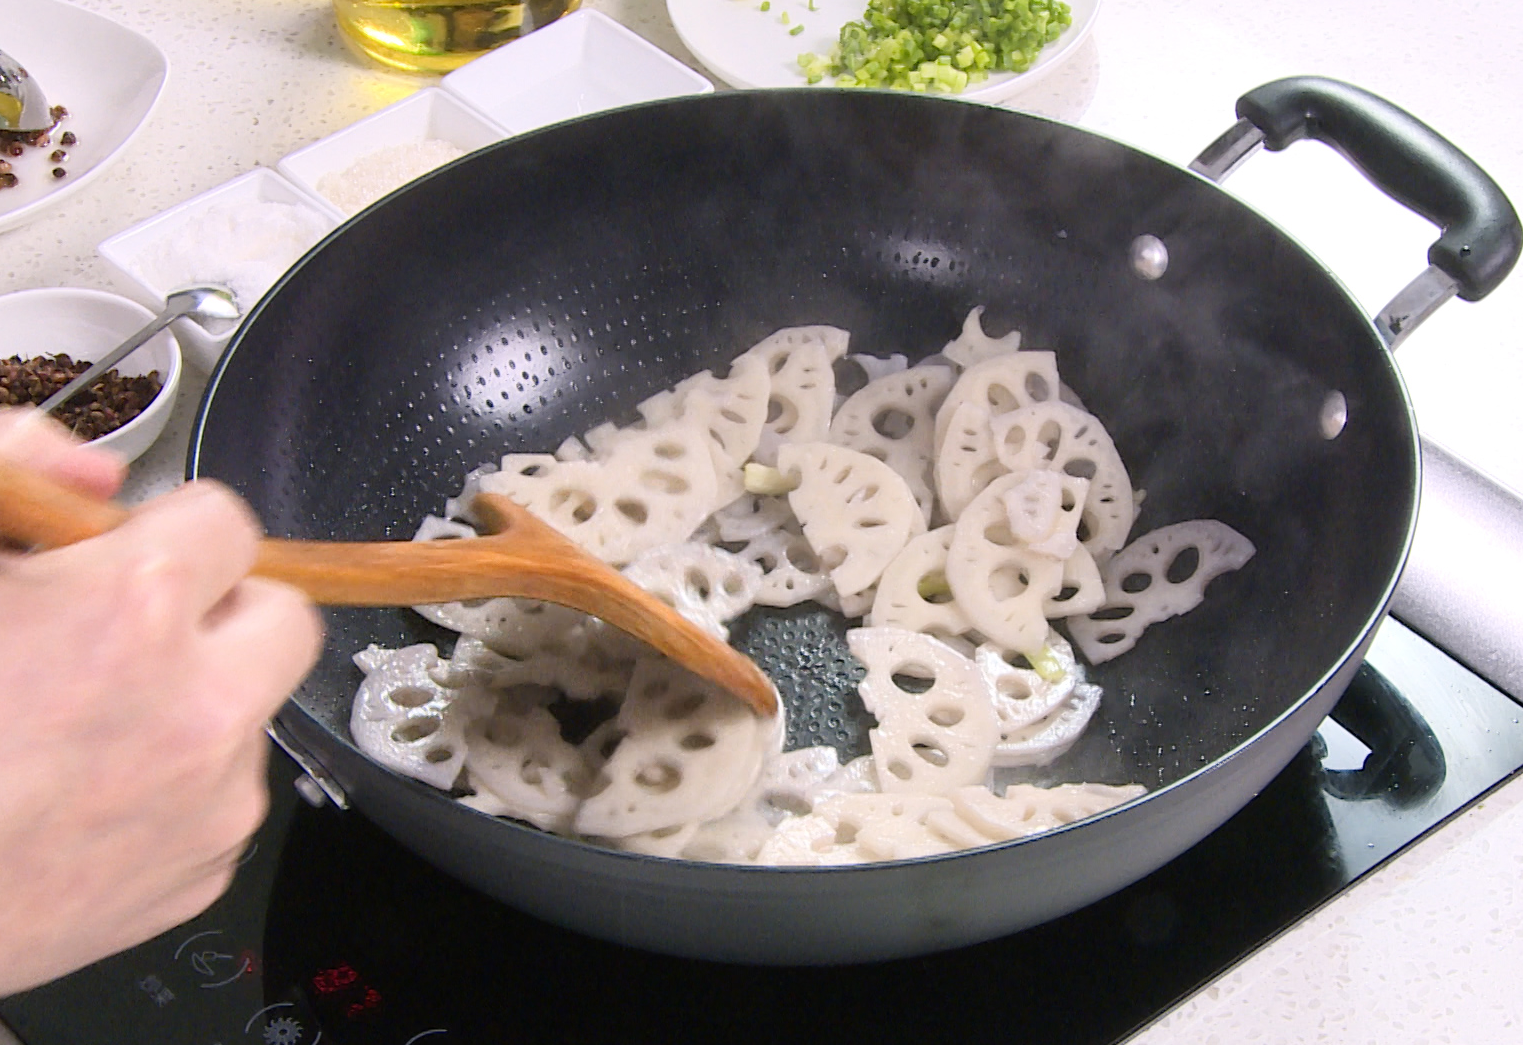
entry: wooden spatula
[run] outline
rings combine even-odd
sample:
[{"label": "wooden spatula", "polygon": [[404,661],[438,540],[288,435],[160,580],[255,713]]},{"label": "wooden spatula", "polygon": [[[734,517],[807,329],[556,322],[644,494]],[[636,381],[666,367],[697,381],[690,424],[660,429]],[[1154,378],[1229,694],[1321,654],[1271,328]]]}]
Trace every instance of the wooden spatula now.
[{"label": "wooden spatula", "polygon": [[[641,639],[695,673],[726,688],[763,716],[777,714],[777,691],[752,661],[696,625],[509,499],[484,492],[473,505],[493,533],[476,539],[355,543],[264,539],[253,574],[297,586],[319,604],[359,606],[405,606],[504,596],[520,596],[562,604],[596,616]],[[97,536],[119,525],[130,513],[118,504],[92,499],[0,460],[0,534],[34,547],[58,547]]]}]

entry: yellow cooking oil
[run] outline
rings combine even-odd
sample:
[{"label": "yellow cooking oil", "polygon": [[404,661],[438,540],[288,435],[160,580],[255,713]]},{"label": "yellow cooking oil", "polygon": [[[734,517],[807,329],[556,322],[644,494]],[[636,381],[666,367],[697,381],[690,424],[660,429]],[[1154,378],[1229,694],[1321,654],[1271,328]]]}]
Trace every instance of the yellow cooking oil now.
[{"label": "yellow cooking oil", "polygon": [[369,57],[388,66],[414,73],[445,74],[494,48],[515,39],[579,7],[581,0],[332,0],[337,22],[348,41]]}]

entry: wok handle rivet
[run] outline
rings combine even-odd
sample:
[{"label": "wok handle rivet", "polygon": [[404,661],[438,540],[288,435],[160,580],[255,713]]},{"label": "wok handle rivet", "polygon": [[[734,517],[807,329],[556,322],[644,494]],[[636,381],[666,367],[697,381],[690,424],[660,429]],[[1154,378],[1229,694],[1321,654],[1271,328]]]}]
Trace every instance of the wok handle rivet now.
[{"label": "wok handle rivet", "polygon": [[1162,277],[1168,268],[1169,260],[1168,250],[1163,242],[1156,236],[1144,234],[1133,240],[1130,249],[1131,266],[1138,276],[1150,282]]}]

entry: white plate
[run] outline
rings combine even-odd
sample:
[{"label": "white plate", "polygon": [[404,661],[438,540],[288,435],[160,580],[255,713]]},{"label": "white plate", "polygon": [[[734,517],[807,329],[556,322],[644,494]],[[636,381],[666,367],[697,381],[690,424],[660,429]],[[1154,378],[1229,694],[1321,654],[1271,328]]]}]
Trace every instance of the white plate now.
[{"label": "white plate", "polygon": [[[814,0],[815,11],[809,10],[808,0],[770,0],[770,10],[761,12],[759,0],[667,0],[667,9],[681,40],[704,66],[731,86],[742,88],[800,87],[807,84],[796,58],[803,53],[828,55],[839,39],[839,30],[846,23],[860,18],[866,9],[866,0]],[[1101,0],[1069,0],[1073,24],[1054,42],[1046,46],[1030,70],[1022,74],[999,73],[952,97],[988,102],[1001,102],[1034,83],[1075,52],[1093,27]],[[796,36],[789,35],[790,28],[800,25],[805,29]],[[785,12],[790,23],[781,22]]]},{"label": "white plate", "polygon": [[0,0],[0,38],[7,54],[24,66],[43,88],[50,104],[64,106],[70,113],[55,135],[73,130],[79,141],[67,149],[66,178],[54,179],[47,149],[31,149],[20,159],[9,158],[20,181],[15,187],[0,190],[0,232],[22,225],[84,187],[116,159],[148,119],[162,93],[168,74],[168,61],[162,52],[144,37],[105,18],[59,0]]},{"label": "white plate", "polygon": [[350,217],[324,196],[317,186],[326,174],[343,171],[368,156],[394,146],[431,140],[448,142],[468,153],[508,137],[510,132],[441,88],[429,87],[407,97],[279,160],[277,170],[340,220]]},{"label": "white plate", "polygon": [[662,98],[712,92],[713,84],[635,33],[595,10],[581,9],[484,55],[443,78],[440,85],[499,123],[520,133],[585,114]]},{"label": "white plate", "polygon": [[[156,312],[164,307],[167,295],[177,288],[166,284],[145,267],[144,260],[156,247],[215,206],[234,207],[270,202],[294,205],[313,214],[325,235],[339,223],[324,205],[268,167],[256,167],[250,171],[156,215],[99,243],[97,253],[117,270],[123,289],[128,295]],[[239,324],[211,321],[213,329],[187,317],[173,323],[189,361],[201,371],[211,371]],[[227,276],[218,272],[202,272],[187,282],[211,282]],[[239,307],[246,316],[258,300],[239,300]],[[249,262],[248,253],[233,262]]]}]

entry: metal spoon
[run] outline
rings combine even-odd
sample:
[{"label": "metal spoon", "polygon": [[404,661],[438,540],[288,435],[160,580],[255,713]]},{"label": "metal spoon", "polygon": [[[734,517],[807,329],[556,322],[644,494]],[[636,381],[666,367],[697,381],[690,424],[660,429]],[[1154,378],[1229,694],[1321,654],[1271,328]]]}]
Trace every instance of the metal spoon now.
[{"label": "metal spoon", "polygon": [[[720,685],[761,715],[776,715],[779,709],[777,691],[758,667],[741,653],[676,613],[673,609],[506,497],[482,492],[472,505],[491,533],[474,539],[353,543],[265,538],[252,573],[297,586],[320,604],[356,606],[406,606],[499,596],[520,596],[562,604],[590,613],[646,641],[691,671]],[[95,500],[0,459],[0,534],[37,547],[58,547],[105,533],[127,519],[127,511],[117,504]]]},{"label": "metal spoon", "polygon": [[146,325],[43,402],[39,409],[46,414],[60,406],[129,354],[144,344],[172,321],[182,317],[236,320],[240,313],[233,295],[227,288],[212,284],[187,287],[171,292],[166,299],[166,307]]},{"label": "metal spoon", "polygon": [[54,123],[47,100],[40,86],[21,65],[0,50],[0,131],[28,133],[50,129]]}]

